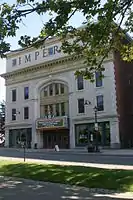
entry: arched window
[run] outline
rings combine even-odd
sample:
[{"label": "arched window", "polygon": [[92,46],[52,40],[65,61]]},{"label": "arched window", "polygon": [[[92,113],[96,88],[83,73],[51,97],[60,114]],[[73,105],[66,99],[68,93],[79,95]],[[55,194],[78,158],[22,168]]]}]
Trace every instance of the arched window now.
[{"label": "arched window", "polygon": [[57,82],[53,83],[52,83],[42,88],[40,92],[40,116],[41,118],[45,117],[54,116],[52,117],[64,116],[68,115],[68,87],[64,84]]}]

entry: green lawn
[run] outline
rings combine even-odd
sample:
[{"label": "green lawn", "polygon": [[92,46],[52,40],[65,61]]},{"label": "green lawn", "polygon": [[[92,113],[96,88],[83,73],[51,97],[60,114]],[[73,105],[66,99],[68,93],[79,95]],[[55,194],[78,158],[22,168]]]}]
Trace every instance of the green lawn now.
[{"label": "green lawn", "polygon": [[4,176],[17,177],[35,180],[54,182],[69,184],[83,186],[93,188],[100,188],[117,190],[124,191],[132,191],[133,193],[133,171],[119,170],[110,170],[94,168],[85,167],[69,166],[48,165],[31,163],[27,163],[8,161],[0,161],[0,175]]}]

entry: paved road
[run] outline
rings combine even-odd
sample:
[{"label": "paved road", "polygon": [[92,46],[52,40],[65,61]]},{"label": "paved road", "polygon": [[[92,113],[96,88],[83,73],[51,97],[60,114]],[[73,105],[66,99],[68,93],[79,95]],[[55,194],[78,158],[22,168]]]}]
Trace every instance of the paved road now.
[{"label": "paved road", "polygon": [[[80,154],[73,152],[75,153],[63,152],[26,152],[26,157],[28,158],[44,160],[62,161],[66,161],[81,162],[97,163],[104,164],[109,164],[126,165],[133,165],[133,156],[127,155],[129,156],[109,156],[98,154]],[[0,149],[0,156],[10,157],[14,157],[23,158],[23,153],[24,152],[13,149],[15,150],[8,150]]]},{"label": "paved road", "polygon": [[45,200],[43,199],[50,200],[71,200],[75,199],[82,200],[117,200],[132,199],[133,194],[118,194],[120,193],[115,194],[114,192],[96,189],[90,189],[71,186],[58,184],[51,183],[37,182],[26,180],[11,178],[6,178],[0,177],[0,199],[3,200],[28,200],[30,199],[35,200],[39,199],[40,200]]}]

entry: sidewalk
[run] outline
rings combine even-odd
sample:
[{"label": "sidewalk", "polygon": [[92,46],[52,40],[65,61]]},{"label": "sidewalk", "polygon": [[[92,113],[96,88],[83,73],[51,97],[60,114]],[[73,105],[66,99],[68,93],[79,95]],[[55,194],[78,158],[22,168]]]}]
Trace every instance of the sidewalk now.
[{"label": "sidewalk", "polygon": [[[63,153],[80,154],[94,155],[107,156],[127,156],[132,157],[133,155],[133,149],[101,149],[101,151],[97,153],[88,153],[86,148],[75,148],[73,149],[60,149],[60,151],[59,152],[55,152],[55,150],[53,149],[26,149],[26,152],[32,153]],[[23,150],[23,149],[7,148],[0,148],[0,150],[9,151],[18,151],[22,152]]]},{"label": "sidewalk", "polygon": [[23,200],[23,199],[27,200],[31,199],[33,200],[37,199],[42,200],[46,199],[47,200],[64,200],[72,200],[76,199],[83,200],[123,200],[128,199],[132,200],[133,194],[133,193],[122,193],[117,191],[113,191],[104,189],[86,188],[82,187],[67,185],[65,185],[57,183],[52,183],[37,181],[28,180],[20,178],[6,177],[0,177],[1,193],[1,199],[9,200]]},{"label": "sidewalk", "polygon": [[[26,158],[26,163],[35,163],[51,165],[72,166],[90,167],[95,168],[110,169],[127,170],[133,170],[133,166],[131,165],[125,165],[109,164],[104,164],[94,163],[84,162],[80,162],[64,161],[48,160],[46,160],[42,159],[44,160],[30,158]],[[12,157],[8,157],[0,156],[0,160],[5,161],[11,161],[20,162],[24,162],[24,159],[22,158]]]}]

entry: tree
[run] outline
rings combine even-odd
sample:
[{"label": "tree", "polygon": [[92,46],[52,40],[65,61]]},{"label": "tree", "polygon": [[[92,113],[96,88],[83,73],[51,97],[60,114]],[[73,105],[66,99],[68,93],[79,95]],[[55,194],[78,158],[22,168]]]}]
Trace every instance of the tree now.
[{"label": "tree", "polygon": [[[102,63],[108,55],[110,51],[120,51],[122,58],[127,61],[133,61],[133,48],[132,41],[122,45],[122,40],[127,36],[126,32],[133,33],[133,10],[132,8],[133,0],[68,0],[42,0],[38,1],[34,0],[17,0],[16,4],[10,5],[6,3],[1,4],[0,21],[0,37],[1,41],[0,46],[0,53],[2,58],[6,52],[10,50],[10,44],[6,42],[6,37],[15,37],[20,24],[22,23],[23,19],[32,13],[36,13],[39,15],[44,15],[48,12],[51,17],[49,21],[43,26],[39,36],[32,38],[26,35],[20,37],[19,43],[23,48],[33,46],[38,47],[44,44],[45,40],[51,37],[55,36],[59,37],[62,41],[62,50],[66,53],[79,55],[81,53],[84,57],[86,66],[86,69],[80,72],[86,79],[93,79],[94,71],[100,71],[104,70]],[[84,16],[83,27],[81,28],[76,28],[68,25],[69,20],[77,11],[81,12]],[[73,42],[68,40],[69,38],[73,39]],[[123,30],[121,30],[121,26],[123,26]],[[75,73],[78,75],[79,72]]]},{"label": "tree", "polygon": [[5,140],[5,102],[4,101],[0,103],[0,147],[2,145],[3,147]]}]

